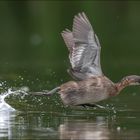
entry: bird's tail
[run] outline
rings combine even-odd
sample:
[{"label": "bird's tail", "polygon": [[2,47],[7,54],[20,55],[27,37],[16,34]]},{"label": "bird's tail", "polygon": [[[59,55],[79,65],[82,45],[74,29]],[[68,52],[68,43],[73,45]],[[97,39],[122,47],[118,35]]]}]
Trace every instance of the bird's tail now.
[{"label": "bird's tail", "polygon": [[48,95],[48,96],[53,94],[59,91],[60,89],[60,87],[57,87],[49,91],[44,90],[46,91],[36,92],[30,92],[30,94],[35,95]]}]

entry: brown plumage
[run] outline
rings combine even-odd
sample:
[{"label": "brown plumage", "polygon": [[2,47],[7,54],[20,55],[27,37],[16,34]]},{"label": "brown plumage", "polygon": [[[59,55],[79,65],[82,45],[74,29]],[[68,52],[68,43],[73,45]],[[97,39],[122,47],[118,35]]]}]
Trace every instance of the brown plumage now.
[{"label": "brown plumage", "polygon": [[121,90],[127,86],[134,85],[139,85],[140,83],[140,76],[133,75],[131,76],[127,76],[124,78],[118,83],[114,83],[106,77],[104,76],[94,76],[90,78],[80,81],[72,81],[65,83],[60,86],[58,90],[62,100],[65,105],[85,105],[94,104],[98,102],[106,99],[110,97],[115,96],[119,94]]},{"label": "brown plumage", "polygon": [[117,94],[118,90],[114,85],[107,77],[103,76],[100,76],[96,77],[92,77],[85,80],[79,81],[75,81],[77,82],[71,81],[66,83],[60,86],[60,91],[59,91],[62,101],[63,99],[64,104],[69,105],[80,105],[88,103],[95,103],[108,98],[108,97],[113,96]]},{"label": "brown plumage", "polygon": [[110,97],[118,95],[121,90],[127,86],[132,85],[140,85],[140,76],[133,75],[131,76],[127,76],[124,78],[118,83],[114,83],[105,76],[102,72],[100,62],[100,53],[101,47],[98,38],[93,29],[85,13],[80,13],[74,17],[73,26],[72,31],[71,31],[67,29],[66,30],[62,32],[62,36],[67,47],[70,53],[69,52],[69,57],[71,65],[72,66],[68,71],[73,78],[78,80],[76,81],[72,81],[65,83],[58,87],[57,87],[49,92],[44,94],[50,95],[56,92],[58,92],[59,93],[62,100],[65,105],[87,105],[89,106],[98,102],[106,99]]}]

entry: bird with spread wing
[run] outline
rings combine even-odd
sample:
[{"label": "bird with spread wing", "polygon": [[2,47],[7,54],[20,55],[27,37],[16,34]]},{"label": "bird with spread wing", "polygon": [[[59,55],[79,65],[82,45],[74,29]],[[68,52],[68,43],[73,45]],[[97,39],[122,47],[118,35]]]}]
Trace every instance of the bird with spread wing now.
[{"label": "bird with spread wing", "polygon": [[118,95],[121,90],[127,86],[132,85],[140,85],[140,76],[134,75],[124,77],[120,82],[116,83],[113,82],[105,76],[102,72],[100,61],[100,57],[101,47],[99,40],[92,27],[89,21],[89,20],[84,12],[82,12],[75,16],[74,19],[73,24],[72,31],[68,30],[69,29],[64,30],[61,34],[67,47],[69,51],[69,57],[71,65],[71,67],[68,71],[71,76],[75,79],[74,81],[70,81],[63,84],[46,93],[44,91],[44,95],[52,95],[52,94],[57,92],[59,93],[62,100],[65,105],[73,105],[78,106],[76,105],[89,106],[95,106],[97,102],[104,100],[110,97]]}]

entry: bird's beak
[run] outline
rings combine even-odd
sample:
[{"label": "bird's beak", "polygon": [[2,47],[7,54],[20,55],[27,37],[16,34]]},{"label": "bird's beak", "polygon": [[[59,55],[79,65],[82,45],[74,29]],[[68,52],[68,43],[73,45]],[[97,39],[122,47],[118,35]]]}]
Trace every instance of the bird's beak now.
[{"label": "bird's beak", "polygon": [[140,77],[138,80],[138,83],[140,83]]},{"label": "bird's beak", "polygon": [[138,76],[135,80],[136,83],[140,85],[140,76]]}]

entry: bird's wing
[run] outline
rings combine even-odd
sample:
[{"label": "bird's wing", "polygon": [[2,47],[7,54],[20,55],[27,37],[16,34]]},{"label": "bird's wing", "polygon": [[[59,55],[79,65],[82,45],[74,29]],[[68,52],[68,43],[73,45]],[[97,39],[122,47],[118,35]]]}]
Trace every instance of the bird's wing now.
[{"label": "bird's wing", "polygon": [[68,48],[70,52],[69,57],[72,68],[70,71],[71,74],[76,78],[80,80],[93,76],[99,76],[103,75],[102,72],[100,62],[100,53],[101,47],[97,36],[93,30],[91,25],[85,13],[80,13],[74,17],[72,32],[70,30],[66,29],[66,30],[62,32],[62,36],[64,40],[66,45]]}]

